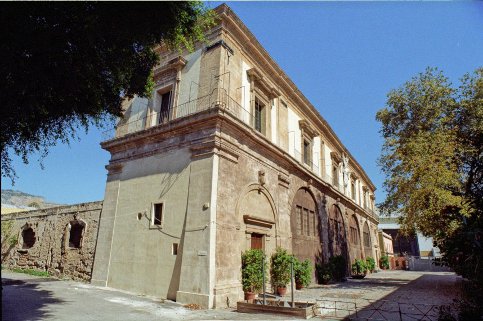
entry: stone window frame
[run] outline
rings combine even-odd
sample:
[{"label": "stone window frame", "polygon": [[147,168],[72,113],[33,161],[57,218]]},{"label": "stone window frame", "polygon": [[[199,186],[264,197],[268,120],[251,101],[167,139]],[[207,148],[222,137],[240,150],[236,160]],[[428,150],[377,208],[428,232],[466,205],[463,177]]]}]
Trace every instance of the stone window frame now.
[{"label": "stone window frame", "polygon": [[353,173],[351,173],[350,176],[351,182],[350,180],[351,188],[351,199],[355,202],[356,202],[356,198],[357,192],[356,194],[357,188],[357,176]]},{"label": "stone window frame", "polygon": [[[162,200],[163,201],[153,202],[151,204],[150,225],[150,229],[163,229],[164,225],[166,209],[166,201]],[[159,204],[163,205],[160,207],[162,208],[161,213],[160,224],[155,224],[155,209],[156,205],[161,205]]]},{"label": "stone window frame", "polygon": [[[253,128],[267,138],[271,140],[271,116],[272,100],[280,96],[280,92],[275,88],[269,85],[266,78],[263,76],[259,70],[255,68],[252,68],[246,71],[250,84],[250,112],[252,120],[251,124]],[[261,127],[262,130],[260,131],[256,129],[255,125],[255,105],[257,100],[263,107],[264,114],[265,118]]]},{"label": "stone window frame", "polygon": [[340,189],[340,181],[339,183],[340,177],[340,172],[339,174],[340,169],[340,165],[342,160],[340,156],[337,152],[331,152],[332,166],[332,185],[337,188],[335,189]]}]

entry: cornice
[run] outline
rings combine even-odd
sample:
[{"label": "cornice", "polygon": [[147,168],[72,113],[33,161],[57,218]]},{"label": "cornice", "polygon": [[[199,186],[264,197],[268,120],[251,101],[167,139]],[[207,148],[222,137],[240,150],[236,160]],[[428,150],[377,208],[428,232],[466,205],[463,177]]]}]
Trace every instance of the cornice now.
[{"label": "cornice", "polygon": [[264,70],[267,77],[272,83],[278,85],[287,94],[286,97],[291,99],[296,98],[296,102],[300,105],[306,108],[301,112],[311,119],[317,122],[318,127],[327,138],[332,139],[338,149],[346,153],[353,162],[354,166],[372,189],[376,191],[376,188],[368,176],[360,165],[342,143],[325,119],[320,114],[316,109],[302,93],[258,41],[256,38],[235,13],[225,3],[214,9],[221,20],[222,29],[225,33],[230,34],[236,42],[239,38],[238,45],[245,49],[246,53],[251,56],[253,62],[260,69]]}]

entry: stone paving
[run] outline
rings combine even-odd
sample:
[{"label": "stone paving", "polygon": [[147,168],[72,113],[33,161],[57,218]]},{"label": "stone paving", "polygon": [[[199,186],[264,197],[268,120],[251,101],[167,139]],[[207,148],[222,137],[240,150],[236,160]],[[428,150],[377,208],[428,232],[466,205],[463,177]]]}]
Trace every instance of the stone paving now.
[{"label": "stone paving", "polygon": [[[286,316],[266,314],[251,314],[237,313],[234,308],[211,310],[190,310],[175,302],[143,297],[112,289],[96,287],[89,284],[76,282],[34,277],[2,270],[2,320],[161,320],[286,320],[295,318]],[[430,272],[386,271],[369,275],[363,280],[348,280],[347,282],[313,286],[294,293],[295,301],[321,302],[340,301],[357,303],[360,310],[372,302],[398,301],[404,303],[438,305],[450,304],[459,294],[461,278],[449,272]],[[385,320],[400,320],[398,318],[386,315]],[[290,300],[290,293],[282,299]],[[330,319],[330,313],[324,315]]]}]

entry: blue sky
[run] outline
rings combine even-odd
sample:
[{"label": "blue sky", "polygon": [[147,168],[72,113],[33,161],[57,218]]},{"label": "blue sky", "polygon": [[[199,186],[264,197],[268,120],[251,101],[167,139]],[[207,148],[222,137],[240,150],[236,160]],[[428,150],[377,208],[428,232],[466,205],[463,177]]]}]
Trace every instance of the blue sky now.
[{"label": "blue sky", "polygon": [[[455,85],[462,75],[483,66],[483,2],[229,2],[228,4],[241,19],[280,66],[329,123],[341,140],[365,170],[376,186],[376,203],[385,197],[382,185],[384,178],[376,164],[382,142],[379,133],[380,126],[375,120],[375,113],[385,106],[386,95],[390,90],[398,87],[428,66],[439,67]],[[44,171],[39,167],[37,154],[32,156],[28,165],[24,165],[18,158],[13,161],[18,177],[14,189],[43,196],[49,201],[67,204],[99,200],[103,198],[109,154],[100,148],[102,130],[92,128],[87,135],[80,135],[80,141],[73,141],[70,146],[60,145],[50,149],[50,153],[44,160]],[[12,188],[9,180],[2,178],[2,188]],[[214,7],[220,3],[212,2],[209,6]]]}]

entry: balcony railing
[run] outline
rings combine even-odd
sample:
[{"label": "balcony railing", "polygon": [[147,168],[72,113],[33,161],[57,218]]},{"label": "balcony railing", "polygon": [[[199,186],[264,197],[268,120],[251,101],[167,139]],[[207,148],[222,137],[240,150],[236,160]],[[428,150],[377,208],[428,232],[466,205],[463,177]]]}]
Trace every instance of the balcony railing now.
[{"label": "balcony railing", "polygon": [[[262,134],[266,134],[255,128],[255,116],[244,108],[224,91],[219,91],[215,89],[212,93],[187,102],[171,108],[163,112],[150,112],[149,114],[130,121],[120,120],[115,127],[104,132],[102,136],[103,140],[107,140],[121,137],[133,133],[141,131],[160,125],[166,124],[174,120],[185,118],[204,111],[217,108],[223,112],[228,113]],[[319,171],[319,166],[310,159],[304,159],[303,154],[298,150],[294,148],[288,153],[298,162],[315,173],[319,177],[339,191],[344,194],[344,187],[340,184],[333,184],[332,177]],[[365,208],[365,210],[376,217],[376,213],[371,208]]]}]

